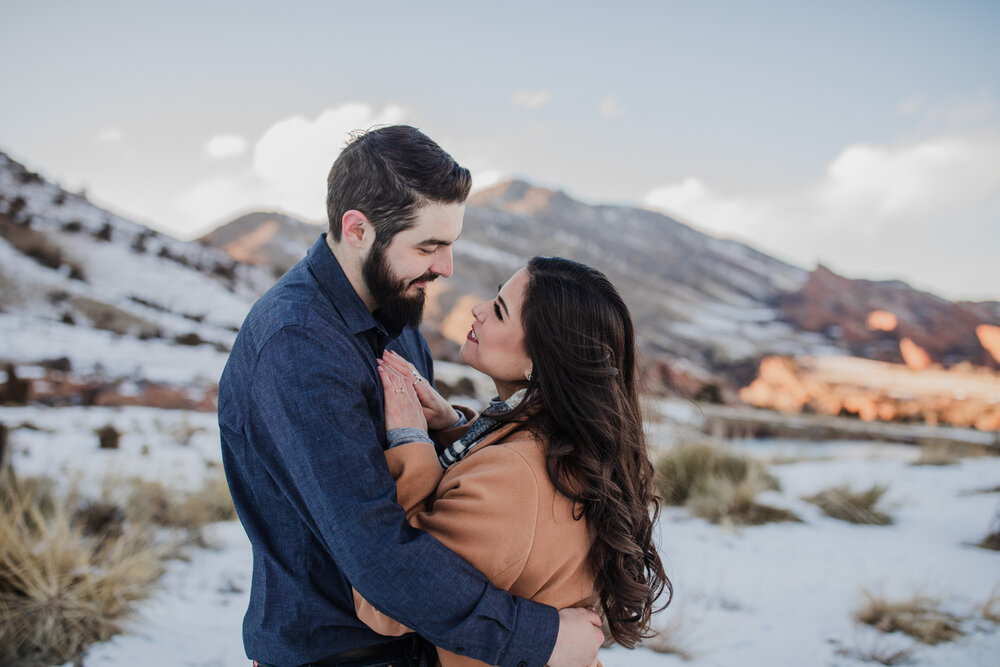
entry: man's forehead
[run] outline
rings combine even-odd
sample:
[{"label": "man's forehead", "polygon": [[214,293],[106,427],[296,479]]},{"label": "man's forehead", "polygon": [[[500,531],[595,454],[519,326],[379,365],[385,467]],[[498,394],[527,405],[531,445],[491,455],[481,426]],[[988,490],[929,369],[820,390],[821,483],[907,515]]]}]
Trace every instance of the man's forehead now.
[{"label": "man's forehead", "polygon": [[451,245],[456,240],[462,231],[464,211],[464,204],[440,204],[432,203],[419,208],[414,219],[414,225],[401,233],[410,243],[419,244]]}]

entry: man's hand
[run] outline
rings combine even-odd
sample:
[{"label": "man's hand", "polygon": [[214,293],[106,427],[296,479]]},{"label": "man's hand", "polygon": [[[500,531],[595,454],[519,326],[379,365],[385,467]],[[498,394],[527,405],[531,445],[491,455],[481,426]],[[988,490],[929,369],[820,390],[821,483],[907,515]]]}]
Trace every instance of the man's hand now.
[{"label": "man's hand", "polygon": [[602,619],[598,614],[587,608],[577,607],[559,610],[559,628],[556,642],[552,653],[548,661],[548,667],[587,667],[596,661],[599,648],[605,639],[601,629]]}]

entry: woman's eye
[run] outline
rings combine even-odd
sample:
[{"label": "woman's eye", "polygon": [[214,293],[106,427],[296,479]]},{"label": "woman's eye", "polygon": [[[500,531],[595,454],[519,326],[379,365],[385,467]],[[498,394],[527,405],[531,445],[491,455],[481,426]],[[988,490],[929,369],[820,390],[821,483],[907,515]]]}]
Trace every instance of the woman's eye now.
[{"label": "woman's eye", "polygon": [[494,311],[498,319],[502,321],[503,319],[500,308],[499,307],[496,303],[493,304],[494,310]]}]

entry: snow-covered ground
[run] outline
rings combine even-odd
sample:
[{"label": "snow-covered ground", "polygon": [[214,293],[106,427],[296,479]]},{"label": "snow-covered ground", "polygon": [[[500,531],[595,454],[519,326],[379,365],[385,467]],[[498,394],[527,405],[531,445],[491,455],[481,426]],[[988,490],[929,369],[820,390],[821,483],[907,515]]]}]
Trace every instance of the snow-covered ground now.
[{"label": "snow-covered ground", "polygon": [[[690,661],[646,649],[601,651],[605,667],[841,665],[866,664],[840,654],[840,650],[910,646],[908,637],[882,635],[851,620],[865,589],[892,599],[922,594],[940,599],[945,609],[963,616],[972,615],[1000,584],[1000,554],[971,546],[985,536],[1000,502],[1000,493],[971,493],[1000,485],[1000,458],[968,459],[950,467],[911,466],[919,451],[911,447],[870,443],[810,443],[743,441],[730,445],[768,459],[798,460],[770,467],[781,483],[783,491],[764,494],[761,501],[794,510],[805,522],[729,530],[692,517],[678,507],[664,511],[658,528],[661,551],[677,593],[671,606],[654,618],[657,626],[674,628],[673,642],[690,654]],[[220,455],[214,414],[139,408],[25,408],[0,408],[0,420],[12,429],[13,465],[20,475],[47,474],[61,481],[95,485],[103,475],[136,475],[184,487],[197,486],[205,475],[219,474]],[[250,547],[237,521],[212,526],[208,536],[215,549],[192,551],[190,562],[172,561],[157,593],[142,604],[125,633],[88,651],[84,665],[246,665],[240,634],[250,578]],[[800,497],[843,482],[861,490],[875,483],[889,486],[885,502],[896,522],[889,527],[855,526],[827,518]],[[917,648],[908,665],[1000,665],[1000,627],[981,620],[964,623],[965,636],[950,644]],[[110,422],[123,433],[119,450],[100,450],[93,430]]]}]

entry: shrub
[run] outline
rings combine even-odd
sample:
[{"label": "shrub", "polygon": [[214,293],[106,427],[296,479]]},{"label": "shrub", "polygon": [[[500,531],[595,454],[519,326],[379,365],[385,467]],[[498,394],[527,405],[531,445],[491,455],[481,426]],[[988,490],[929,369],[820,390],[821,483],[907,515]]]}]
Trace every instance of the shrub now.
[{"label": "shrub", "polygon": [[839,485],[825,490],[803,499],[819,507],[824,514],[833,518],[856,524],[877,525],[888,525],[892,523],[892,518],[876,508],[888,488],[881,485],[874,485],[867,490],[855,491],[845,485]]},{"label": "shrub", "polygon": [[837,645],[835,651],[838,655],[865,662],[872,662],[888,666],[904,664],[912,658],[915,652],[916,644],[902,645],[888,644],[883,641],[874,641],[864,645],[858,644],[851,646],[845,646],[837,642],[833,642]]},{"label": "shrub", "polygon": [[980,608],[979,612],[983,619],[996,624],[1000,625],[1000,583],[993,590],[985,602]]},{"label": "shrub", "polygon": [[118,449],[120,441],[120,432],[115,429],[111,424],[108,424],[94,431],[94,434],[98,436],[100,449]]},{"label": "shrub", "polygon": [[[198,531],[209,523],[236,519],[236,515],[231,496],[224,476],[220,474],[207,480],[199,490],[182,492],[166,487],[162,482],[133,479],[123,485],[114,481],[105,489],[104,502],[121,500],[129,520],[137,523],[177,529],[187,532],[195,542],[201,539]],[[124,498],[116,497],[121,493],[120,489],[124,489]]]},{"label": "shrub", "polygon": [[149,531],[134,528],[112,539],[104,539],[86,534],[43,484],[26,484],[18,490],[12,486],[0,490],[0,663],[39,667],[77,659],[90,644],[107,640],[120,631],[120,624],[132,610],[134,603],[148,596],[163,570],[160,551]]},{"label": "shrub", "polygon": [[113,229],[110,222],[105,222],[99,231],[94,235],[96,239],[107,242],[111,241]]},{"label": "shrub", "polygon": [[950,465],[954,465],[960,462],[960,458],[954,453],[947,443],[935,442],[921,444],[920,452],[920,457],[911,464],[915,466],[928,465],[939,466]]},{"label": "shrub", "polygon": [[982,548],[1000,551],[1000,508],[998,508],[997,512],[992,522],[992,525],[989,532],[978,545]]},{"label": "shrub", "polygon": [[199,334],[193,332],[174,337],[174,342],[181,345],[192,346],[198,346],[207,342],[201,338]]},{"label": "shrub", "polygon": [[779,486],[776,479],[767,473],[762,465],[748,458],[728,452],[722,448],[708,443],[684,443],[672,447],[659,457],[656,464],[655,482],[658,492],[667,504],[680,505],[685,504],[695,488],[706,483],[708,479],[723,478],[737,483],[746,479],[752,469],[757,469],[757,483],[764,489],[778,490]]},{"label": "shrub", "polygon": [[755,499],[757,494],[770,488],[766,480],[762,478],[759,467],[751,467],[745,477],[738,481],[725,476],[710,476],[699,481],[693,489],[687,505],[693,514],[712,522],[735,525],[762,525],[775,522],[801,522],[795,514],[787,510],[757,503]]},{"label": "shrub", "polygon": [[6,371],[7,375],[7,379],[0,391],[0,403],[14,405],[23,405],[27,403],[30,392],[31,381],[18,378],[14,364],[7,364]]},{"label": "shrub", "polygon": [[679,613],[674,615],[671,621],[655,628],[652,636],[642,639],[640,646],[657,653],[675,655],[686,661],[694,657],[690,649],[685,647],[684,642],[680,641],[681,628],[683,624],[683,615]]},{"label": "shrub", "polygon": [[920,595],[916,595],[907,600],[891,602],[868,591],[862,591],[865,599],[855,616],[857,621],[871,626],[884,633],[901,632],[924,644],[933,645],[953,640],[964,634],[960,626],[962,618],[941,609],[939,601]]},{"label": "shrub", "polygon": [[789,511],[759,504],[755,500],[757,494],[766,490],[779,490],[777,480],[767,472],[763,464],[746,457],[737,455],[707,443],[685,443],[673,447],[660,456],[656,465],[655,481],[658,492],[668,504],[687,506],[693,514],[713,522],[740,525],[760,525],[771,522],[800,520]]}]

